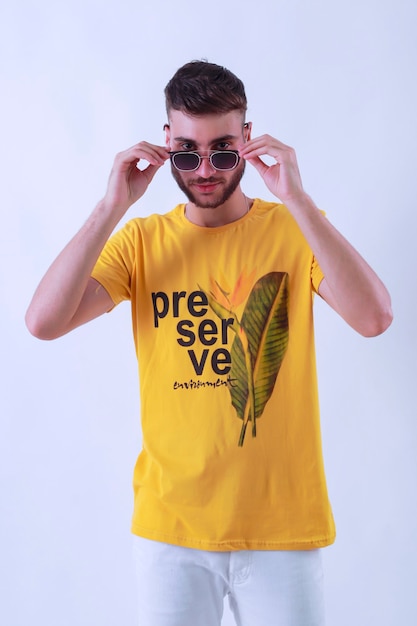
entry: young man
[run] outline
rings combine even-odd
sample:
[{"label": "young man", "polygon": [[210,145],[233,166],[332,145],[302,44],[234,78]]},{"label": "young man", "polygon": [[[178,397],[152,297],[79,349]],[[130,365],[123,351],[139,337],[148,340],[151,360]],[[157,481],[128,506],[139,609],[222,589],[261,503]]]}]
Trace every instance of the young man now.
[{"label": "young man", "polygon": [[[384,332],[392,318],[389,293],[371,268],[322,214],[302,187],[294,151],[271,136],[251,138],[251,123],[245,122],[246,98],[242,82],[227,69],[205,62],[191,62],[178,70],[165,89],[168,120],[164,147],[141,142],[116,156],[106,192],[85,224],[51,266],[39,286],[26,315],[30,332],[42,339],[53,339],[104,313],[123,300],[131,300],[134,335],[140,370],[143,446],[135,468],[133,529],[137,559],[140,626],[219,626],[226,594],[239,625],[271,624],[307,626],[324,624],[320,549],[334,541],[335,530],[327,492],[322,460],[313,338],[312,293],[319,293],[356,331],[368,337]],[[157,171],[170,159],[174,179],[189,200],[165,214],[132,220],[109,240],[110,234],[132,204],[142,197]],[[246,197],[239,185],[247,163],[256,168],[268,189],[278,198],[276,204]],[[267,155],[275,160],[270,166],[261,158]]]}]

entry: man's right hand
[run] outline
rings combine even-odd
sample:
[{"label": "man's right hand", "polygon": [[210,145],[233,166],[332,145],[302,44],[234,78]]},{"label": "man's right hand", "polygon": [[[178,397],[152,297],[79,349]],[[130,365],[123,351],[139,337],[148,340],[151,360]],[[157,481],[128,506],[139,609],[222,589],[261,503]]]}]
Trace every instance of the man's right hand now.
[{"label": "man's right hand", "polygon": [[[144,142],[140,143],[117,155],[109,178],[106,194],[96,207],[85,224],[61,252],[52,264],[41,281],[29,306],[26,316],[26,323],[31,333],[42,339],[53,339],[64,334],[110,309],[114,304],[104,288],[91,277],[91,272],[108,238],[117,224],[132,204],[143,195],[156,172],[169,158],[169,152],[165,147],[157,146]],[[142,170],[138,169],[137,165],[142,160],[149,164]]]},{"label": "man's right hand", "polygon": [[[106,205],[119,212],[121,218],[129,207],[142,197],[157,171],[166,161],[169,157],[169,152],[165,147],[153,145],[147,142],[143,141],[124,151],[117,154],[109,177],[107,191],[103,200]],[[143,170],[137,167],[142,160],[149,163]]]}]

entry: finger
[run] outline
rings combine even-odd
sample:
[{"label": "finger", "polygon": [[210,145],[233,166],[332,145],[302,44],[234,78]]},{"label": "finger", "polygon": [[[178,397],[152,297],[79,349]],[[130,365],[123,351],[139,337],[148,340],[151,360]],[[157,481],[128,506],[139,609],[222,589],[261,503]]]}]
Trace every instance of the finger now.
[{"label": "finger", "polygon": [[244,158],[256,156],[260,156],[263,154],[278,157],[281,155],[289,154],[292,149],[269,135],[265,135],[251,140],[242,146],[239,151],[241,156]]},{"label": "finger", "polygon": [[132,155],[137,156],[138,160],[145,160],[149,163],[153,165],[163,165],[169,157],[169,153],[166,148],[154,146],[147,144],[141,144],[140,146],[134,147],[132,151]]},{"label": "finger", "polygon": [[161,146],[150,144],[147,142],[141,142],[137,147],[141,150],[147,154],[158,157],[165,162],[169,157],[169,151],[166,146]]},{"label": "finger", "polygon": [[262,145],[274,145],[282,149],[290,149],[290,147],[277,139],[268,134],[264,134],[264,135],[257,137],[251,139],[243,144],[243,148]]},{"label": "finger", "polygon": [[254,157],[256,158],[246,158],[245,160],[257,170],[262,177],[265,173],[269,168],[269,167],[263,160],[258,157]]},{"label": "finger", "polygon": [[115,162],[116,166],[122,170],[126,170],[131,166],[136,164],[142,159],[153,165],[162,165],[169,157],[169,153],[165,147],[159,146],[155,146],[146,142],[142,142],[116,155]]},{"label": "finger", "polygon": [[240,156],[245,160],[249,161],[252,159],[258,159],[263,156],[270,156],[277,160],[277,155],[276,151],[272,151],[272,150],[263,146],[257,147],[259,148],[253,147],[250,149],[240,152]]},{"label": "finger", "polygon": [[149,164],[147,167],[142,170],[142,174],[145,176],[148,183],[149,184],[152,180],[156,173],[160,168],[163,165],[157,165]]}]

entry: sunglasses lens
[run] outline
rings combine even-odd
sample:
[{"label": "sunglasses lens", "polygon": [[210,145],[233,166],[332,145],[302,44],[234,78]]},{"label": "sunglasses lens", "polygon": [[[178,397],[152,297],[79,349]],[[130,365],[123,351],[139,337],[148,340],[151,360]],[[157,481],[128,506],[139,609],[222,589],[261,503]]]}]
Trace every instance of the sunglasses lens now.
[{"label": "sunglasses lens", "polygon": [[230,170],[235,168],[239,161],[239,157],[237,153],[230,151],[226,151],[222,152],[217,152],[211,155],[211,161],[214,168],[218,170]]},{"label": "sunglasses lens", "polygon": [[174,154],[172,159],[174,166],[178,169],[182,171],[191,171],[197,169],[200,160],[198,155],[193,153],[179,152]]}]

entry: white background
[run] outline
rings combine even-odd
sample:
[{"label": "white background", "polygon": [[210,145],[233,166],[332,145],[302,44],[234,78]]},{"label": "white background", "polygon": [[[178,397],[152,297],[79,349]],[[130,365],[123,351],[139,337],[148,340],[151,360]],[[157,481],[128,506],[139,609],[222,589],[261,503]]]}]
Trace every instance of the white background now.
[{"label": "white background", "polygon": [[[254,136],[267,132],[296,148],[305,188],[338,227],[381,275],[392,295],[395,320],[388,332],[375,339],[361,339],[321,302],[316,303],[317,346],[326,470],[338,533],[335,545],[324,550],[328,625],[345,626],[417,624],[416,593],[417,568],[416,355],[416,275],[415,268],[417,135],[416,128],[416,6],[415,0],[310,0],[213,0],[209,2],[142,0],[49,2],[3,2],[0,10],[1,82],[0,118],[1,184],[1,377],[0,622],[6,626],[102,626],[135,624],[135,585],[131,554],[132,469],[140,446],[139,400],[128,304],[55,342],[40,342],[29,335],[23,323],[25,309],[43,272],[103,195],[114,154],[143,139],[163,144],[164,105],[162,89],[180,64],[200,57],[227,66],[245,81]],[[127,218],[170,210],[182,197],[166,167],[159,171],[145,197],[129,211]],[[246,172],[243,188],[250,195],[271,199],[255,171]],[[234,623],[226,606],[224,626]]]}]

